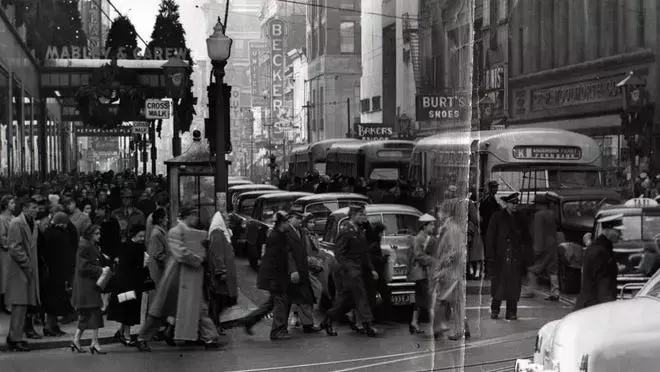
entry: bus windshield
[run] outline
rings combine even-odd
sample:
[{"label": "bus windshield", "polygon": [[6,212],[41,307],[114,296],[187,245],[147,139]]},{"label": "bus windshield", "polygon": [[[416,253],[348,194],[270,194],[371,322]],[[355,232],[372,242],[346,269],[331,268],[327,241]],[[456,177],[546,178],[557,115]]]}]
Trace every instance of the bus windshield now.
[{"label": "bus windshield", "polygon": [[520,191],[542,189],[560,189],[583,188],[597,188],[602,186],[600,172],[596,169],[572,169],[569,167],[534,167],[536,168],[508,166],[494,169],[492,173],[491,178],[500,182],[500,191]]}]

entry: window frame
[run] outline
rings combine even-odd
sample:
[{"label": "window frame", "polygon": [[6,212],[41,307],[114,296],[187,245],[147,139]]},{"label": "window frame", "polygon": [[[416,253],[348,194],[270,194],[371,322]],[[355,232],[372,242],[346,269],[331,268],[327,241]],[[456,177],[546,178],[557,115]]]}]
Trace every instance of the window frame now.
[{"label": "window frame", "polygon": [[[345,55],[351,55],[356,54],[357,48],[357,44],[355,38],[356,38],[357,22],[352,20],[341,20],[340,23],[340,27],[339,29],[340,33],[339,48],[340,54]],[[350,38],[344,34],[344,24],[352,24],[352,32]],[[344,48],[345,43],[343,42],[347,39],[349,39],[351,43],[352,49],[351,51],[345,51]]]}]

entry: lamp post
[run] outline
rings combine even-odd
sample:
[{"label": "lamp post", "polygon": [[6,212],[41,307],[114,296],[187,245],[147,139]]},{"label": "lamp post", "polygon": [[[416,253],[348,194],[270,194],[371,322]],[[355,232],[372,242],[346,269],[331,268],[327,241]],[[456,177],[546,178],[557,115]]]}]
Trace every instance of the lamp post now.
[{"label": "lamp post", "polygon": [[626,139],[628,146],[628,160],[630,172],[631,189],[635,198],[635,186],[639,161],[639,154],[645,152],[640,147],[640,142],[646,140],[641,138],[645,138],[647,133],[646,125],[645,104],[646,96],[645,87],[647,82],[632,71],[622,80],[616,85],[622,92],[623,104],[623,110],[621,114],[622,126],[622,132]]},{"label": "lamp post", "polygon": [[189,86],[190,80],[190,76],[188,72],[189,65],[179,57],[174,57],[162,66],[166,77],[165,82],[168,95],[172,100],[174,113],[173,118],[173,128],[172,151],[174,157],[181,155],[181,142],[179,134],[179,126],[177,113],[180,102]]},{"label": "lamp post", "polygon": [[223,81],[225,74],[225,67],[230,56],[232,44],[233,40],[225,35],[225,29],[219,17],[217,23],[214,28],[214,33],[206,40],[209,57],[212,63],[215,82],[212,89],[214,89],[214,102],[210,102],[215,108],[215,137],[216,161],[215,178],[216,210],[225,212],[228,204],[227,197],[228,175],[227,165],[225,159],[225,155],[230,148],[230,144],[226,143],[229,123],[228,116],[229,110],[228,99],[231,91],[231,87],[225,85]]},{"label": "lamp post", "polygon": [[478,102],[480,111],[480,130],[490,130],[490,126],[492,122],[493,118],[495,102],[489,95],[487,95]]}]

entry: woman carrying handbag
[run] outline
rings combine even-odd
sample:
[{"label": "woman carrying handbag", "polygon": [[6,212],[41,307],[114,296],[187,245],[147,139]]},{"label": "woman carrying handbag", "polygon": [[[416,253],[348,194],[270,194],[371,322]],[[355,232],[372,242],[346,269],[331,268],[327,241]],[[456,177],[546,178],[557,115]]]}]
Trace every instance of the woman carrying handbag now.
[{"label": "woman carrying handbag", "polygon": [[409,253],[409,261],[408,266],[410,269],[407,276],[407,280],[415,283],[415,302],[409,329],[410,334],[418,334],[425,333],[419,328],[418,324],[420,309],[429,310],[429,276],[428,272],[432,263],[432,259],[426,252],[429,247],[437,245],[437,240],[433,235],[435,228],[436,218],[428,214],[424,214],[419,219],[420,231],[414,238],[412,247]]}]

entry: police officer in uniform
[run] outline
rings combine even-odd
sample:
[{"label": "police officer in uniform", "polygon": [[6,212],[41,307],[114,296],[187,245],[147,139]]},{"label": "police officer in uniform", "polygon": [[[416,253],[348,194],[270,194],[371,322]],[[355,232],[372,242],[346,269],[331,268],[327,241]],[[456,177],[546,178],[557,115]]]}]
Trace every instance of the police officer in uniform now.
[{"label": "police officer in uniform", "polygon": [[623,228],[623,213],[604,217],[597,221],[601,226],[601,232],[599,236],[588,245],[583,260],[581,285],[581,289],[576,302],[575,310],[577,310],[602,303],[616,300],[617,296],[617,283],[618,267],[614,256],[613,245],[620,241]]},{"label": "police officer in uniform", "polygon": [[349,211],[349,222],[340,227],[335,250],[335,257],[340,269],[343,290],[339,293],[333,308],[327,311],[325,320],[321,323],[321,328],[325,329],[327,334],[335,337],[337,333],[333,327],[332,321],[339,321],[346,313],[354,308],[364,323],[364,333],[371,337],[375,337],[379,332],[373,326],[373,319],[368,296],[363,277],[364,268],[370,271],[375,281],[379,278],[366,251],[368,246],[364,230],[360,226],[367,221],[364,206],[350,206]]}]

